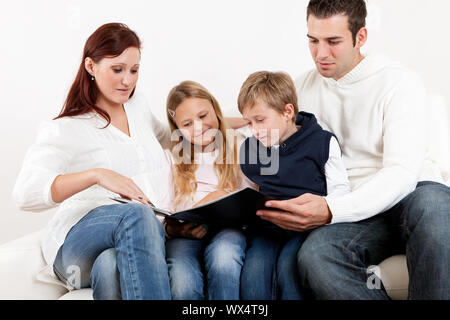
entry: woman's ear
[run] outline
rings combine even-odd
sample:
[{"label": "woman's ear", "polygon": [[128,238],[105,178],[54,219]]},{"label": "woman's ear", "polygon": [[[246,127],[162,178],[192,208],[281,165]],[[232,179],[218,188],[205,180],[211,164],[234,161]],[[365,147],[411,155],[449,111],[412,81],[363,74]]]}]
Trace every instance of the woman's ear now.
[{"label": "woman's ear", "polygon": [[87,57],[85,60],[85,68],[88,73],[93,77],[94,77],[94,62],[91,57]]}]

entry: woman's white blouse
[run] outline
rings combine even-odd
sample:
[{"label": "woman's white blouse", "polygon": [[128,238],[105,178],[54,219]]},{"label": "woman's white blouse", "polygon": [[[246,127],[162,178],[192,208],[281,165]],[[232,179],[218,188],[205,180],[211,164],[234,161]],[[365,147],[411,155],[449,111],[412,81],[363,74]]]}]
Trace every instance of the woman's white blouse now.
[{"label": "woman's white blouse", "polygon": [[130,137],[112,125],[102,129],[106,125],[106,121],[94,112],[80,116],[63,118],[42,123],[39,129],[36,141],[27,152],[13,191],[13,198],[21,210],[37,212],[55,207],[59,207],[46,228],[41,245],[46,263],[52,265],[59,248],[63,243],[68,232],[86,213],[101,205],[118,204],[109,198],[117,195],[101,187],[95,185],[58,204],[53,201],[51,195],[51,186],[57,175],[74,173],[96,168],[110,169],[133,180],[156,206],[162,205],[168,201],[164,198],[170,193],[170,168],[161,144],[167,147],[171,139],[168,127],[159,122],[151,111],[145,98],[136,91],[134,96],[124,106],[129,123]]}]

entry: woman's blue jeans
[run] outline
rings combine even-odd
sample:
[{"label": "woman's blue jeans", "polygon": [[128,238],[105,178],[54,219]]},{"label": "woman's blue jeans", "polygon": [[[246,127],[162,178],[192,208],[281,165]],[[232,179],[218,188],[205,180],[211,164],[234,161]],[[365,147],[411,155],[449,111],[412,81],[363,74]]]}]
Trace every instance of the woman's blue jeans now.
[{"label": "woman's blue jeans", "polygon": [[102,206],[92,210],[87,214],[69,231],[63,244],[58,251],[53,267],[55,272],[61,280],[68,283],[77,289],[92,287],[94,299],[160,300],[171,299],[168,269],[165,258],[165,238],[161,224],[151,209],[141,204],[132,203]]},{"label": "woman's blue jeans", "polygon": [[167,261],[170,278],[172,297],[175,300],[204,300],[206,295],[208,300],[238,300],[240,297],[240,276],[245,254],[246,244],[246,238],[242,231],[235,229],[225,229],[218,232],[211,232],[211,236],[207,234],[203,239],[198,240],[183,238],[174,238],[166,241]]},{"label": "woman's blue jeans", "polygon": [[297,266],[296,255],[304,240],[306,233],[300,233],[284,230],[272,224],[265,222],[263,226],[249,229],[247,249],[246,256],[241,278],[241,294],[243,300],[303,300],[304,296],[297,273]]},{"label": "woman's blue jeans", "polygon": [[450,187],[434,182],[420,182],[415,190],[391,209],[370,219],[355,223],[346,223],[324,226],[312,231],[298,252],[298,268],[301,284],[310,289],[317,299],[353,300],[357,299],[372,300],[389,298],[380,281],[373,281],[375,275],[370,270],[370,266],[377,265],[385,259],[394,254],[406,254],[409,277],[409,299],[427,300],[450,300]]}]

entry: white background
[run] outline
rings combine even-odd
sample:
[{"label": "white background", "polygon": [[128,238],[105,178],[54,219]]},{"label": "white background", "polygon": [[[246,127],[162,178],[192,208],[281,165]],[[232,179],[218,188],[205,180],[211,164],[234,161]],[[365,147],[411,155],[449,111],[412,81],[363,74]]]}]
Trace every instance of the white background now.
[{"label": "white background", "polygon": [[[1,164],[0,169],[0,244],[44,227],[53,211],[35,214],[20,212],[12,202],[11,191],[27,149],[33,143],[39,121],[53,118],[59,113],[80,62],[83,46],[89,35],[102,24],[109,22],[122,22],[137,32],[143,43],[139,87],[145,94],[157,116],[164,121],[165,99],[170,89],[182,80],[195,80],[207,87],[225,108],[235,106],[240,86],[250,73],[261,70],[286,71],[294,77],[313,67],[307,44],[305,11],[308,0],[166,0],[154,1],[134,0],[120,1],[114,0],[76,1],[47,0],[33,1],[16,0],[2,3],[0,11],[0,83],[2,122],[0,129]],[[368,19],[369,39],[364,51],[384,53],[408,66],[420,74],[429,92],[441,94],[450,103],[450,44],[448,34],[450,30],[450,0],[368,0],[369,15]]]}]

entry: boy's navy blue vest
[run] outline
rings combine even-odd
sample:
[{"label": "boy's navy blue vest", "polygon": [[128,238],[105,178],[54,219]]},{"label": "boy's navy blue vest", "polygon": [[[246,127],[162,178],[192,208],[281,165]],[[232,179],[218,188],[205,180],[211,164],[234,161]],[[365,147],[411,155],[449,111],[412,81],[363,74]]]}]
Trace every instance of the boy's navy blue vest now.
[{"label": "boy's navy blue vest", "polygon": [[[300,112],[295,123],[301,127],[298,131],[278,147],[279,157],[276,156],[277,150],[273,148],[268,148],[258,141],[254,136],[247,139],[242,145],[240,149],[240,158],[241,168],[244,174],[253,182],[259,186],[259,191],[278,200],[284,200],[296,198],[306,193],[323,196],[327,196],[327,188],[325,172],[325,165],[328,161],[329,155],[330,139],[335,135],[322,129],[318,123],[314,115],[306,112]],[[261,169],[265,168],[267,169],[275,164],[268,162],[269,158],[272,161],[279,161],[279,167],[277,173],[269,175],[261,175]],[[272,155],[278,159],[271,159]]]}]

